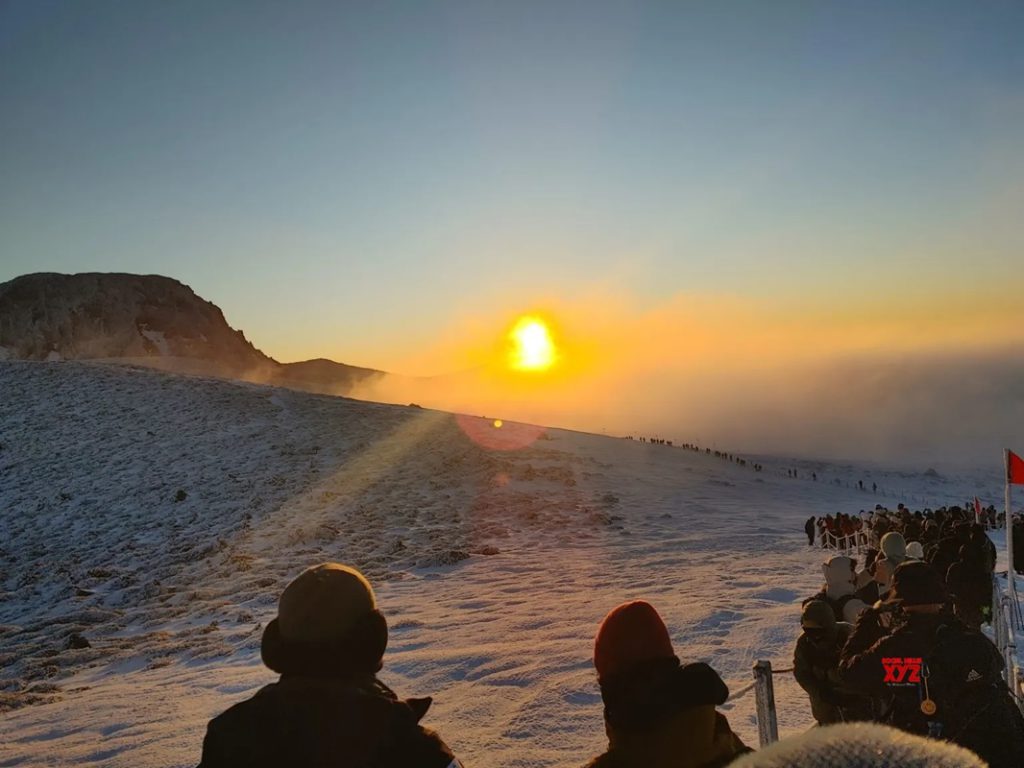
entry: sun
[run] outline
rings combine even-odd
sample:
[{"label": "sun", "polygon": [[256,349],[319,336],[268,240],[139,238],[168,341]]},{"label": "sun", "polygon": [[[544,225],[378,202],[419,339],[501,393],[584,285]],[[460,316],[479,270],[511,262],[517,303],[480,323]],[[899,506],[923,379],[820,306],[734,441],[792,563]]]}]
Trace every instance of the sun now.
[{"label": "sun", "polygon": [[513,369],[525,371],[542,371],[551,367],[557,359],[557,350],[546,322],[537,317],[524,315],[516,322],[509,334],[511,345],[509,364]]}]

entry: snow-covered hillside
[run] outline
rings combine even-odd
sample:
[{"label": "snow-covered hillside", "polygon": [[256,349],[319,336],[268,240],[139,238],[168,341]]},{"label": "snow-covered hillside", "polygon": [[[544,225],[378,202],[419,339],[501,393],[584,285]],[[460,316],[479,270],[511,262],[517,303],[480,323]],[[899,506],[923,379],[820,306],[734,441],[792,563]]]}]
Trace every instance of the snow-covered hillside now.
[{"label": "snow-covered hillside", "polygon": [[[0,765],[187,766],[197,763],[206,720],[275,678],[259,661],[259,636],[284,585],[305,566],[331,559],[358,566],[374,581],[392,633],[382,678],[404,695],[435,696],[427,721],[473,766],[577,766],[604,744],[600,699],[590,659],[596,626],[607,611],[625,599],[646,598],[665,616],[681,659],[710,661],[736,691],[748,684],[754,659],[789,667],[801,600],[819,587],[821,550],[808,548],[802,530],[806,516],[896,503],[903,492],[921,505],[960,502],[976,493],[995,501],[1000,475],[946,478],[825,464],[797,464],[764,460],[765,472],[680,448],[511,424],[484,419],[101,364],[0,362],[0,709]],[[811,721],[804,695],[787,675],[775,680],[782,734],[806,728]],[[746,742],[756,744],[753,695],[748,693],[723,708]],[[856,490],[858,478],[879,483],[879,496]],[[74,633],[90,641],[90,648],[67,648]],[[805,468],[796,480],[785,474],[794,465]]]}]

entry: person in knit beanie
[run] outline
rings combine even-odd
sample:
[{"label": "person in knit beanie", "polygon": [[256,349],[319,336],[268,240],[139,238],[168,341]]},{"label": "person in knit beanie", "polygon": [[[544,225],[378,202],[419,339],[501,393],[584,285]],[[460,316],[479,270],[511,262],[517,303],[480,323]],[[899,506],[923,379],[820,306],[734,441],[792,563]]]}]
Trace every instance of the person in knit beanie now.
[{"label": "person in knit beanie", "polygon": [[804,605],[801,617],[802,635],[798,638],[794,651],[793,675],[797,682],[808,695],[812,714],[819,725],[848,721],[871,719],[872,712],[869,699],[847,689],[839,679],[838,668],[841,651],[853,630],[850,624],[836,621],[834,613],[830,606],[822,601],[813,600]]},{"label": "person in knit beanie", "polygon": [[601,623],[594,643],[594,663],[603,700],[608,749],[589,763],[587,768],[715,768],[728,765],[736,756],[750,751],[731,730],[725,717],[714,708],[728,700],[728,688],[715,671],[705,663],[681,664],[674,651],[667,628],[656,610],[647,602],[635,601],[620,605],[609,613]]},{"label": "person in knit beanie", "polygon": [[261,640],[261,656],[266,666],[281,676],[278,682],[266,686],[249,699],[231,707],[208,724],[199,768],[312,768],[346,765],[372,765],[384,768],[419,766],[426,768],[459,768],[460,764],[446,744],[434,733],[418,724],[431,705],[431,698],[402,700],[375,677],[382,667],[388,636],[387,623],[377,606],[371,585],[357,569],[335,563],[325,563],[305,570],[287,586],[280,597],[277,617],[267,624]]}]

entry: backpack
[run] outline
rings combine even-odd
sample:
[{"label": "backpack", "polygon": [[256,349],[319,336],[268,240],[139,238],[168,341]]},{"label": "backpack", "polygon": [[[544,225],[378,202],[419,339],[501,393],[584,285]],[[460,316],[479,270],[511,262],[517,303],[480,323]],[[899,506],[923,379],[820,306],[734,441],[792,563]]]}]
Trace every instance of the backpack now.
[{"label": "backpack", "polygon": [[990,640],[979,632],[971,630],[959,622],[940,625],[935,632],[935,645],[924,660],[923,675],[927,675],[928,696],[936,705],[935,720],[942,723],[942,737],[953,738],[956,732],[965,728],[976,714],[978,701],[988,698],[989,691],[1005,686],[1001,676],[1003,662],[997,650]]},{"label": "backpack", "polygon": [[935,645],[925,662],[929,673],[929,692],[937,707],[934,717],[940,725],[939,736],[973,751],[994,768],[1020,766],[1020,756],[1024,751],[1024,716],[1018,708],[1001,676],[1004,663],[994,645],[981,633],[957,623],[938,627]]}]

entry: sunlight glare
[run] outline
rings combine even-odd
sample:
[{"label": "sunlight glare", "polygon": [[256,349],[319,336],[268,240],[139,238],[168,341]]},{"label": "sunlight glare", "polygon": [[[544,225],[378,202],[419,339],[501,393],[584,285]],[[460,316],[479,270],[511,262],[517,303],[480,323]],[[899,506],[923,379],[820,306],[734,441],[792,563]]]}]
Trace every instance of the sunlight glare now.
[{"label": "sunlight glare", "polygon": [[546,370],[552,366],[556,357],[556,348],[547,325],[538,317],[524,316],[518,320],[509,335],[512,346],[509,363],[513,369],[532,371]]}]

